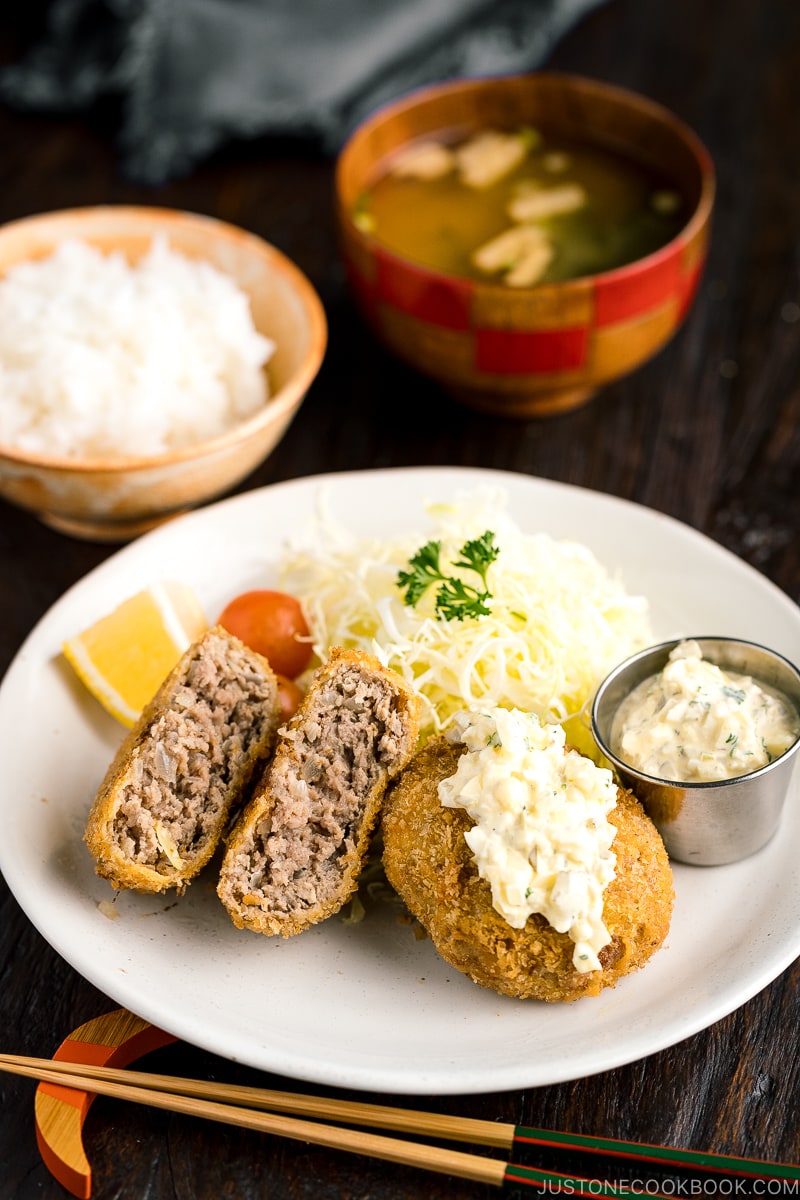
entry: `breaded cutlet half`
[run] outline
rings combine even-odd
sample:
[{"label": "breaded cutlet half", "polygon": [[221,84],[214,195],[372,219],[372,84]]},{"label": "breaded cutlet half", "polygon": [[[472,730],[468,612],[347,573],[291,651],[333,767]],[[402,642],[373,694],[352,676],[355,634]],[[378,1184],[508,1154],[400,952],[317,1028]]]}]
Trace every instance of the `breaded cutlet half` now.
[{"label": "breaded cutlet half", "polygon": [[187,649],[118,749],[92,805],[84,837],[95,860],[97,873],[118,888],[157,893],[173,888],[183,889],[212,857],[231,814],[246,799],[256,773],[272,751],[281,719],[277,680],[268,662],[219,626],[208,630]]},{"label": "breaded cutlet half", "polygon": [[264,934],[290,937],[339,911],[355,890],[387,784],[409,760],[415,748],[419,729],[419,700],[403,679],[367,653],[334,647],[327,662],[320,668],[286,730],[282,730],[275,756],[249,805],[235,825],[223,861],[217,892],[236,926]]},{"label": "breaded cutlet half", "polygon": [[464,810],[443,807],[438,798],[438,783],[454,774],[464,748],[441,737],[430,740],[386,793],[382,821],[386,877],[431,938],[434,947],[447,962],[479,984],[508,996],[567,1002],[598,993],[645,964],[667,937],[674,899],[672,873],[661,837],[632,793],[619,788],[617,805],[607,816],[617,829],[612,848],[617,858],[616,875],[606,888],[603,918],[612,940],[599,954],[602,970],[579,974],[572,962],[574,944],[566,933],[558,933],[541,914],[532,914],[523,929],[513,929],[493,907],[490,884],[480,877],[463,834],[474,824]]}]

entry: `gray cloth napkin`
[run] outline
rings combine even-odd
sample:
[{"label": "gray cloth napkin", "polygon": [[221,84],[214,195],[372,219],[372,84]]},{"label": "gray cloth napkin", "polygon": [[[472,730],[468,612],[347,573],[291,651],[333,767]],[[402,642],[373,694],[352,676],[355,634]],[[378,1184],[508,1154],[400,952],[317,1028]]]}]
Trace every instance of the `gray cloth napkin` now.
[{"label": "gray cloth napkin", "polygon": [[136,181],[157,184],[188,171],[228,140],[270,135],[314,137],[325,151],[334,153],[350,129],[373,108],[418,86],[445,79],[517,72],[538,67],[561,35],[586,12],[604,0],[52,0],[46,34],[22,62],[0,71],[0,99],[15,107],[41,111],[80,111],[109,96],[121,98],[119,139],[125,173]]}]

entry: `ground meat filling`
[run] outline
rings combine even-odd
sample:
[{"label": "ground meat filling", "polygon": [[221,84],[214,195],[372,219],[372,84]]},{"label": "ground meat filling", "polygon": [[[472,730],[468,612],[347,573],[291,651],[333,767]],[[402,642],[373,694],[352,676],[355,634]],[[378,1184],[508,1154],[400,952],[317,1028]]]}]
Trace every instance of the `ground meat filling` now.
[{"label": "ground meat filling", "polygon": [[273,702],[274,681],[257,672],[244,654],[219,638],[205,638],[198,656],[189,663],[183,684],[166,710],[158,717],[135,752],[114,823],[114,838],[125,857],[153,867],[163,862],[179,868],[183,859],[191,857],[212,831],[228,798],[229,789],[253,745],[263,737]]},{"label": "ground meat filling", "polygon": [[291,752],[274,763],[270,785],[276,804],[255,829],[252,846],[238,858],[234,890],[245,904],[263,904],[275,913],[294,913],[326,902],[342,885],[341,857],[354,853],[369,796],[408,748],[402,713],[397,710],[395,694],[383,678],[369,676],[354,668],[344,671],[319,696],[314,710],[295,733]]}]

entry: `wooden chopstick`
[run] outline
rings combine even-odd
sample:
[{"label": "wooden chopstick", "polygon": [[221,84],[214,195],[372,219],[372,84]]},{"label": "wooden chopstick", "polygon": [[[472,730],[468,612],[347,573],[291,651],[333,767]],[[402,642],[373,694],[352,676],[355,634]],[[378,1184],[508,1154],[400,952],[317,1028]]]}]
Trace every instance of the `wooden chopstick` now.
[{"label": "wooden chopstick", "polygon": [[[0,1057],[0,1070],[73,1089],[80,1080],[94,1093],[186,1115],[210,1120],[386,1161],[500,1187],[508,1184],[540,1191],[566,1188],[574,1194],[590,1183],[592,1196],[622,1197],[631,1200],[640,1194],[612,1183],[535,1168],[522,1167],[499,1160],[447,1149],[279,1115],[208,1099],[120,1082],[118,1076],[145,1075],[106,1068],[74,1069],[84,1064],[7,1055]],[[669,1200],[665,1195],[649,1192],[657,1200]],[[113,1071],[114,1079],[100,1077]],[[169,1082],[168,1077],[160,1077],[161,1084]]]},{"label": "wooden chopstick", "polygon": [[470,1143],[510,1151],[514,1142],[515,1126],[486,1120],[453,1117],[446,1115],[241,1085],[219,1083],[68,1061],[0,1054],[0,1070],[6,1065],[30,1066],[37,1070],[57,1070],[87,1080],[87,1090],[95,1090],[90,1082],[98,1080],[168,1092],[173,1094],[320,1119],[330,1119],[377,1128]]},{"label": "wooden chopstick", "polygon": [[[357,1133],[296,1121],[285,1123],[282,1131],[273,1123],[282,1120],[274,1113],[290,1113],[318,1119],[324,1118],[399,1132],[463,1142],[501,1149],[509,1155],[531,1145],[563,1155],[569,1152],[590,1170],[597,1156],[670,1174],[679,1173],[757,1178],[800,1179],[800,1167],[790,1165],[526,1127],[477,1119],[231,1084],[227,1084],[55,1060],[0,1054],[0,1069],[73,1087],[83,1080],[86,1090],[257,1129],[400,1162],[413,1162],[407,1155],[414,1151],[413,1164],[478,1181],[497,1183],[497,1175],[512,1164],[441,1150],[456,1157],[437,1167],[416,1159],[416,1151],[432,1152],[435,1148]],[[386,1155],[386,1149],[402,1147],[403,1158]],[[364,1138],[376,1142],[376,1151],[366,1150]],[[271,1114],[247,1112],[254,1108],[272,1110]],[[322,1141],[318,1133],[326,1128],[330,1139]],[[460,1174],[459,1161],[463,1170],[477,1170],[479,1174]],[[584,1174],[560,1178],[586,1179]],[[146,1097],[162,1096],[161,1104]],[[498,1182],[508,1181],[507,1169]],[[514,1171],[537,1170],[515,1166]],[[544,1172],[554,1178],[560,1171]],[[614,1195],[625,1195],[617,1188]]]}]

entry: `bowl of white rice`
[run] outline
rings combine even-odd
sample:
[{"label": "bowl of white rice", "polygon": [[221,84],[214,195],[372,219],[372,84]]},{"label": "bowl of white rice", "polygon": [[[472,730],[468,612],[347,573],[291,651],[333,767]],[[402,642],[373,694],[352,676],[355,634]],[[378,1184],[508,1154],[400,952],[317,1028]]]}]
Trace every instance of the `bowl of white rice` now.
[{"label": "bowl of white rice", "polygon": [[12,222],[0,228],[0,495],[66,533],[98,540],[125,540],[182,511],[224,494],[251,473],[275,448],[297,412],[321,364],[327,341],[326,317],[319,298],[305,275],[275,247],[242,229],[205,216],[159,208],[106,206],[50,213]]}]

